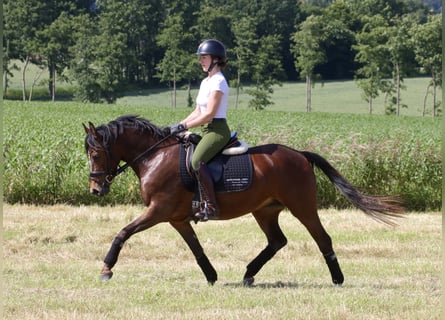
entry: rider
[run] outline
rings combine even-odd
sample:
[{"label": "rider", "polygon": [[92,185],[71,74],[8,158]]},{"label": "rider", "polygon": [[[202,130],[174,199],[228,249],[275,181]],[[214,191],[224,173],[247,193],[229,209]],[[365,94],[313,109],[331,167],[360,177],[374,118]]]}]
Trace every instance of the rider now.
[{"label": "rider", "polygon": [[203,221],[207,221],[209,216],[217,217],[220,213],[216,203],[216,199],[213,182],[210,172],[207,167],[206,163],[212,159],[229,141],[231,133],[226,120],[226,115],[228,103],[229,87],[222,71],[225,67],[227,63],[226,50],[224,44],[217,40],[211,39],[203,42],[199,45],[196,54],[199,55],[199,62],[204,72],[208,74],[206,78],[202,80],[196,101],[196,108],[183,120],[179,123],[170,127],[170,131],[173,135],[189,128],[201,126],[202,130],[202,138],[196,147],[192,159],[192,166],[196,176],[205,204],[195,216]]}]

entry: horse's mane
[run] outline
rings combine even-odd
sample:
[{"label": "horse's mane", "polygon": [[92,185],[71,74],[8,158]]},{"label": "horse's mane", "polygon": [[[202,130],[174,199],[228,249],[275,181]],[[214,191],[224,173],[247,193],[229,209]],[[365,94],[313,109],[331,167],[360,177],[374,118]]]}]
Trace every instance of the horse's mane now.
[{"label": "horse's mane", "polygon": [[104,140],[100,142],[95,141],[94,137],[90,134],[86,136],[86,143],[91,147],[99,147],[98,143],[103,147],[108,147],[110,141],[116,141],[119,136],[123,134],[126,128],[131,128],[135,129],[142,134],[148,132],[154,137],[158,139],[165,137],[165,134],[162,129],[151,123],[149,120],[142,118],[138,115],[129,114],[121,116],[111,121],[106,125],[101,125],[95,128]]}]

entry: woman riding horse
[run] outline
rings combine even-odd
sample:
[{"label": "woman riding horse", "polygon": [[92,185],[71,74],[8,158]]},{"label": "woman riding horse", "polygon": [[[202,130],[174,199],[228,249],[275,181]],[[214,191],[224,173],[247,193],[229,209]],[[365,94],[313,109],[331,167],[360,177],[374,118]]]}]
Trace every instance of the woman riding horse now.
[{"label": "woman riding horse", "polygon": [[[246,190],[235,192],[219,192],[217,196],[220,212],[219,220],[227,220],[251,213],[265,235],[267,240],[266,247],[248,264],[243,279],[244,285],[252,285],[254,277],[269,260],[288,242],[279,225],[279,215],[285,208],[305,226],[316,243],[326,262],[334,284],[341,285],[344,280],[330,237],[322,225],[317,210],[317,193],[314,167],[318,167],[344,196],[355,206],[374,218],[392,224],[391,217],[397,217],[403,210],[396,198],[389,196],[373,196],[362,194],[352,185],[325,159],[319,155],[308,151],[300,151],[278,144],[267,144],[249,148],[247,153],[252,161],[252,183]],[[103,280],[109,280],[113,274],[112,269],[116,263],[123,245],[130,237],[159,223],[167,222],[178,231],[189,247],[209,283],[213,284],[217,279],[217,273],[207,257],[191,224],[192,204],[194,193],[188,190],[181,180],[179,155],[182,146],[173,135],[166,135],[164,131],[147,120],[133,115],[120,117],[106,125],[96,127],[90,122],[89,127],[84,126],[86,134],[85,145],[90,167],[90,192],[95,195],[104,196],[108,194],[114,178],[128,167],[132,168],[139,180],[141,197],[146,207],[143,214],[121,229],[116,236],[105,258],[101,274]],[[120,167],[121,160],[127,164]]]}]

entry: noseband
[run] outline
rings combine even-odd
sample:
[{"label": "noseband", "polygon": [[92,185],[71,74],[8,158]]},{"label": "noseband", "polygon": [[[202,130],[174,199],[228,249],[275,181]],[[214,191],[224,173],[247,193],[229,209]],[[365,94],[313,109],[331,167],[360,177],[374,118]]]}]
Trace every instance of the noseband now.
[{"label": "noseband", "polygon": [[94,178],[104,175],[106,175],[103,183],[101,184],[103,185],[107,184],[110,185],[115,177],[118,175],[117,171],[118,171],[120,167],[119,166],[118,170],[98,171],[90,171],[90,180],[94,181],[99,184],[101,183],[96,179]]}]

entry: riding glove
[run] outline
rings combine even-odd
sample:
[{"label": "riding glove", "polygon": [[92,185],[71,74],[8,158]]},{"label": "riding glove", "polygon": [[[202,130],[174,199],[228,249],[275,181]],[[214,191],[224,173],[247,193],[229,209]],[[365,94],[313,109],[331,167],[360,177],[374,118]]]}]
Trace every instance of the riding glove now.
[{"label": "riding glove", "polygon": [[171,125],[168,127],[167,128],[172,136],[183,131],[187,130],[187,129],[186,125],[182,124],[183,123],[179,123],[177,124]]}]

